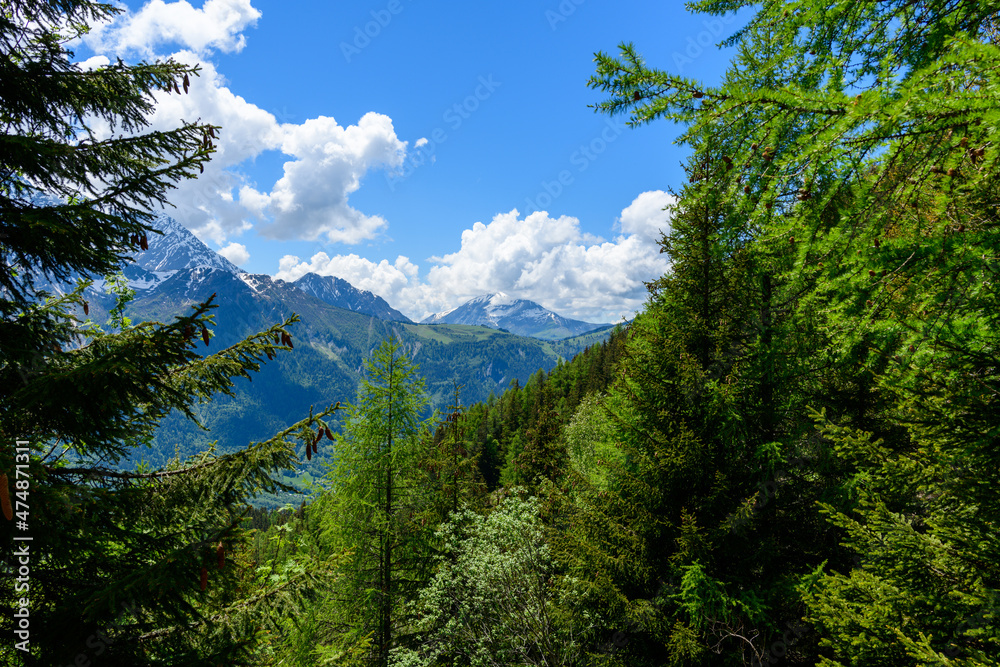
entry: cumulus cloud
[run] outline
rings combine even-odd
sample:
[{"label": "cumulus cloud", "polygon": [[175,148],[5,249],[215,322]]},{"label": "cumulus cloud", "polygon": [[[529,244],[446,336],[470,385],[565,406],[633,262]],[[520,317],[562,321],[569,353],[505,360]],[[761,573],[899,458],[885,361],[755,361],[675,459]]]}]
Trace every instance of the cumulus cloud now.
[{"label": "cumulus cloud", "polygon": [[82,70],[87,71],[91,71],[110,65],[110,59],[104,55],[97,55],[77,63],[78,67]]},{"label": "cumulus cloud", "polygon": [[676,198],[661,190],[643,192],[624,210],[618,220],[619,228],[623,234],[636,234],[652,240],[659,240],[661,233],[669,232],[669,219],[670,213],[667,209],[676,203]]},{"label": "cumulus cloud", "polygon": [[310,272],[340,277],[360,289],[371,291],[382,296],[386,294],[398,294],[417,278],[418,267],[405,256],[399,256],[392,265],[384,259],[376,263],[355,254],[341,255],[330,257],[324,252],[314,254],[309,263],[301,261],[297,256],[287,255],[280,260],[278,274],[274,277],[289,281],[293,281]]},{"label": "cumulus cloud", "polygon": [[156,46],[173,45],[204,55],[214,50],[230,53],[242,51],[247,39],[242,33],[246,28],[254,26],[262,13],[251,5],[250,0],[207,0],[199,10],[184,0],[169,3],[162,0],[151,0],[137,12],[126,11],[111,22],[97,26],[84,38],[84,42],[96,52],[120,55],[136,55],[146,58],[154,57]]},{"label": "cumulus cloud", "polygon": [[245,245],[233,242],[218,251],[218,253],[236,265],[241,266],[250,260],[250,255]]},{"label": "cumulus cloud", "polygon": [[355,243],[372,238],[388,224],[381,216],[364,214],[348,205],[348,196],[359,188],[361,178],[368,170],[381,167],[392,168],[402,165],[408,143],[398,140],[391,119],[385,115],[369,112],[362,117],[357,125],[342,127],[332,118],[322,116],[299,125],[284,125],[280,151],[297,159],[285,163],[283,176],[276,182],[270,193],[264,193],[245,185],[240,192],[240,200],[249,209],[272,220],[271,224],[259,228],[260,233],[271,238],[315,240],[323,234],[329,242]]},{"label": "cumulus cloud", "polygon": [[[176,127],[178,118],[197,118],[222,128],[215,143],[216,151],[198,179],[181,181],[169,197],[176,208],[169,212],[203,239],[208,239],[221,244],[228,238],[240,234],[252,226],[250,214],[235,195],[247,183],[237,168],[240,164],[264,151],[278,149],[283,141],[284,131],[273,115],[231,92],[211,62],[200,62],[201,74],[192,78],[188,94],[177,95],[160,91],[156,93],[156,110],[150,117],[151,129],[166,130]],[[199,63],[196,53],[179,52],[173,56],[178,62]]]},{"label": "cumulus cloud", "polygon": [[645,282],[662,275],[668,268],[657,243],[660,229],[667,232],[670,222],[662,208],[668,202],[663,193],[642,193],[618,218],[622,234],[607,242],[582,232],[578,219],[568,216],[552,217],[542,210],[522,218],[517,210],[498,214],[487,224],[478,222],[462,233],[460,249],[454,253],[429,259],[431,265],[422,278],[418,267],[402,255],[393,263],[383,260],[377,263],[352,254],[331,257],[324,252],[317,253],[307,262],[290,255],[282,259],[276,277],[292,281],[308,272],[341,277],[356,286],[383,296],[392,305],[417,321],[434,312],[450,309],[479,294],[500,291],[536,302],[563,315],[595,322],[612,322],[631,315],[642,306],[646,296]]},{"label": "cumulus cloud", "polygon": [[[189,93],[178,95],[156,90],[149,130],[167,131],[178,126],[178,119],[197,119],[223,128],[215,142],[216,151],[198,179],[182,181],[169,197],[175,208],[168,211],[201,238],[221,244],[255,226],[262,235],[277,239],[316,239],[322,235],[330,242],[356,243],[376,236],[389,224],[380,216],[367,214],[350,206],[348,200],[367,171],[380,168],[394,169],[402,164],[408,144],[397,138],[390,118],[369,112],[355,125],[340,125],[332,118],[320,116],[300,124],[280,123],[274,115],[231,91],[209,56],[212,51],[240,51],[246,42],[242,31],[255,24],[261,13],[246,0],[207,0],[199,10],[186,1],[168,2],[153,0],[136,12],[128,12],[84,37],[84,42],[99,54],[79,64],[91,69],[111,62],[105,54],[154,57],[153,49],[163,45],[184,47],[170,56],[176,61],[201,67],[199,76],[191,77]],[[282,176],[274,185],[250,183],[239,166],[267,151],[278,151],[288,156]],[[92,126],[98,138],[107,138],[112,130],[97,119]]]}]

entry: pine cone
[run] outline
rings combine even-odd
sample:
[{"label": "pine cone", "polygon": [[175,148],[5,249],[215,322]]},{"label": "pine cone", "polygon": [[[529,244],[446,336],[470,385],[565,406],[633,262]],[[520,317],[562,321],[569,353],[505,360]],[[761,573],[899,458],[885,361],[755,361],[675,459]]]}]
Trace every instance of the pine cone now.
[{"label": "pine cone", "polygon": [[0,473],[0,506],[6,519],[11,521],[13,518],[13,513],[9,495],[8,476],[4,473]]}]

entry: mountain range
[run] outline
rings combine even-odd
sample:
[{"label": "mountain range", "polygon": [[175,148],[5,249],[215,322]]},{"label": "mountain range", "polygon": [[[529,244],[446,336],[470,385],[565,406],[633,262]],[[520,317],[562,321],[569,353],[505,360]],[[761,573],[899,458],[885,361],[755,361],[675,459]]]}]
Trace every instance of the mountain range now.
[{"label": "mountain range", "polygon": [[[214,440],[219,451],[231,450],[269,436],[308,413],[309,407],[354,400],[366,356],[388,335],[397,337],[424,377],[432,407],[445,407],[453,397],[455,385],[461,387],[461,401],[466,404],[487,400],[488,395],[501,393],[514,380],[524,383],[539,369],[548,370],[589,346],[603,342],[611,332],[607,327],[563,340],[544,340],[502,331],[498,326],[511,323],[517,313],[543,320],[527,301],[504,317],[498,304],[481,308],[493,326],[442,323],[431,326],[414,323],[375,294],[357,289],[344,280],[310,274],[292,282],[244,272],[206,246],[183,226],[165,215],[155,222],[164,235],[150,235],[147,251],[136,253],[124,272],[136,293],[125,313],[135,321],[168,321],[216,294],[215,324],[206,354],[214,353],[295,313],[301,320],[289,329],[296,347],[263,366],[249,381],[238,378],[235,397],[219,396],[197,412],[208,431],[203,431],[178,414],[169,415],[162,423],[151,449],[140,451],[132,462],[143,459],[156,466],[176,455],[184,457],[201,451]],[[88,287],[91,320],[103,325],[116,299],[105,291],[101,280]],[[319,456],[299,471],[322,473]]]},{"label": "mountain range", "polygon": [[357,289],[345,280],[332,276],[323,276],[313,273],[308,273],[291,283],[294,287],[315,297],[331,305],[349,310],[374,316],[383,320],[409,323],[413,322],[400,312],[394,309],[381,297],[371,292]]},{"label": "mountain range", "polygon": [[421,321],[422,324],[461,324],[485,326],[510,332],[518,335],[534,337],[545,340],[558,340],[613,326],[609,324],[596,324],[565,318],[554,312],[546,309],[533,301],[514,298],[501,292],[477,297],[452,310],[432,315]]},{"label": "mountain range", "polygon": [[[518,299],[499,292],[476,297],[454,309],[432,315],[422,320],[420,324],[457,324],[481,326],[545,340],[559,340],[612,326],[608,324],[596,324],[566,318],[530,300]],[[177,221],[165,215],[159,215],[155,224],[164,234],[150,237],[147,250],[136,254],[133,263],[125,271],[133,288],[145,292],[153,292],[179,272],[188,269],[217,270],[237,276],[248,275],[227,259],[212,250]],[[381,297],[369,291],[360,290],[341,278],[308,273],[288,284],[332,306],[393,322],[414,323],[411,319],[392,307]],[[253,283],[260,278],[247,278]]]}]

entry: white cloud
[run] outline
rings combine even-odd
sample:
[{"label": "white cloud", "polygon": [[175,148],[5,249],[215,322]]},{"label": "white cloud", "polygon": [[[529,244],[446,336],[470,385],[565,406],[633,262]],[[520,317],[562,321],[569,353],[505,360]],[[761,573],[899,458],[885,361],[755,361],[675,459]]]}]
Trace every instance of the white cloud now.
[{"label": "white cloud", "polygon": [[250,255],[245,245],[233,242],[218,251],[218,253],[236,265],[241,266],[250,260]]},{"label": "white cloud", "polygon": [[396,136],[391,119],[385,115],[369,112],[362,117],[357,125],[342,127],[332,118],[322,116],[299,125],[283,125],[280,151],[297,159],[284,163],[284,174],[275,184],[270,194],[245,185],[240,191],[240,200],[249,209],[260,215],[268,215],[273,222],[258,229],[262,235],[278,239],[299,239],[314,240],[324,235],[329,242],[355,243],[375,236],[388,224],[381,216],[363,214],[348,204],[348,196],[359,188],[361,178],[368,170],[381,167],[393,168],[402,165],[407,145]]},{"label": "white cloud", "polygon": [[[188,94],[171,94],[161,91],[156,93],[156,110],[150,118],[151,129],[166,130],[177,126],[177,118],[201,118],[203,122],[222,127],[215,141],[216,152],[198,179],[181,181],[169,197],[176,208],[168,212],[200,237],[221,244],[228,238],[242,233],[251,227],[251,216],[234,194],[246,184],[237,166],[265,151],[279,148],[285,133],[272,114],[248,102],[223,85],[224,81],[211,62],[200,62],[200,76],[192,77]],[[198,63],[196,53],[179,52],[173,56],[179,62]]]},{"label": "white cloud", "polygon": [[[322,235],[330,242],[356,243],[374,237],[389,224],[381,216],[362,213],[348,204],[349,195],[357,190],[366,171],[400,166],[408,144],[397,138],[390,117],[369,112],[355,125],[341,126],[332,118],[322,116],[299,124],[279,123],[275,116],[232,92],[214,64],[200,54],[207,46],[240,42],[236,34],[256,11],[244,0],[207,0],[203,10],[194,10],[185,2],[165,4],[157,1],[105,29],[92,46],[103,46],[113,52],[127,51],[135,35],[143,30],[166,29],[189,19],[216,22],[202,33],[152,39],[150,43],[180,41],[193,47],[173,54],[173,60],[201,67],[200,75],[191,77],[187,95],[155,91],[149,130],[170,130],[178,126],[178,119],[196,119],[222,127],[215,142],[216,151],[198,179],[181,181],[169,197],[175,208],[167,211],[201,238],[220,244],[262,222],[257,231],[270,238],[315,240]],[[292,158],[284,164],[284,174],[272,187],[259,189],[240,172],[240,165],[270,150],[278,150]],[[92,125],[99,139],[111,136],[111,129],[98,119]],[[80,64],[91,68],[110,61],[100,54]],[[207,34],[229,35],[230,40],[208,40]]]},{"label": "white cloud", "polygon": [[107,56],[101,55],[97,55],[77,63],[79,68],[84,71],[91,71],[110,65],[110,60]]},{"label": "white cloud", "polygon": [[669,232],[670,211],[664,209],[672,206],[677,202],[675,197],[661,190],[642,192],[622,213],[618,221],[619,227],[623,234],[637,234],[652,240],[659,240],[661,232]]},{"label": "white cloud", "polygon": [[[315,240],[322,235],[330,242],[356,243],[374,237],[388,225],[381,216],[365,214],[349,205],[349,195],[357,190],[366,171],[383,167],[394,168],[401,164],[408,144],[398,139],[389,116],[367,112],[356,125],[340,126],[335,119],[323,116],[297,124],[279,124],[275,116],[232,92],[211,62],[200,61],[195,53],[187,51],[172,55],[177,61],[201,65],[200,76],[192,77],[188,94],[155,93],[156,109],[150,117],[150,129],[167,130],[176,127],[178,118],[197,118],[222,128],[215,141],[216,152],[198,179],[182,181],[169,197],[176,209],[169,212],[200,237],[219,243],[250,228],[258,220],[258,232],[270,238]],[[242,176],[238,165],[272,149],[294,158],[284,163],[284,174],[269,191],[261,191]]]},{"label": "white cloud", "polygon": [[535,301],[563,315],[595,322],[613,322],[633,315],[646,299],[645,282],[660,276],[668,269],[651,229],[668,229],[669,221],[656,203],[666,202],[661,193],[644,193],[622,212],[621,223],[623,234],[608,242],[581,232],[578,219],[567,216],[553,218],[546,212],[536,212],[522,218],[516,210],[496,215],[488,224],[478,222],[462,233],[460,250],[445,256],[429,258],[432,264],[422,279],[415,264],[402,255],[391,264],[386,260],[376,263],[353,254],[330,257],[325,251],[315,254],[307,263],[292,255],[282,258],[276,277],[292,281],[308,272],[341,277],[357,287],[379,294],[393,306],[417,321],[434,312],[450,309],[481,293],[500,291]]},{"label": "white cloud", "polygon": [[148,58],[156,55],[155,48],[161,45],[175,45],[204,55],[215,49],[229,53],[241,51],[247,43],[242,31],[256,24],[262,13],[251,5],[251,0],[206,0],[201,9],[197,9],[185,0],[167,3],[162,0],[151,0],[137,12],[126,11],[110,23],[97,26],[82,40],[96,52],[120,55],[133,54]]},{"label": "white cloud", "polygon": [[371,291],[385,298],[385,294],[399,294],[406,289],[409,284],[417,279],[418,267],[405,256],[399,256],[393,264],[384,259],[377,263],[353,254],[330,257],[323,251],[314,255],[308,263],[302,262],[297,256],[287,255],[280,260],[278,274],[274,277],[289,281],[293,281],[310,272],[325,275],[336,276],[348,281],[356,288]]}]

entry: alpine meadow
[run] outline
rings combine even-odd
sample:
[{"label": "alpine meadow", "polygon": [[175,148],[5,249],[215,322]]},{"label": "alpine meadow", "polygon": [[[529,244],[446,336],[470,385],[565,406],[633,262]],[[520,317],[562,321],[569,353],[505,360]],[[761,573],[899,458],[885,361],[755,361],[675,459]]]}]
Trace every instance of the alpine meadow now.
[{"label": "alpine meadow", "polygon": [[[435,255],[426,274],[403,255],[394,263],[317,251],[307,263],[288,253],[274,275],[244,272],[245,245],[222,246],[227,228],[250,234],[250,217],[225,218],[208,199],[170,219],[163,212],[233,156],[226,123],[172,115],[216,71],[179,56],[141,58],[77,62],[74,49],[107,38],[116,20],[151,31],[168,11],[197,11],[185,2],[147,2],[151,24],[124,4],[83,0],[0,0],[0,528],[4,580],[0,656],[2,666],[757,667],[1000,666],[1000,11],[987,0],[689,0],[685,10],[720,30],[718,51],[730,58],[717,81],[685,77],[677,62],[647,63],[642,42],[591,53],[590,78],[579,82],[603,128],[622,127],[622,136],[673,124],[684,177],[623,210],[611,242],[584,231],[570,217],[513,213],[463,231],[461,250]],[[338,243],[378,243],[384,225],[364,170],[384,167],[392,196],[420,187],[518,82],[509,69],[446,114],[458,121],[435,133],[434,160],[404,163],[429,141],[401,142],[389,117],[370,114],[344,130],[329,117],[276,123],[258,141],[296,156],[268,195],[246,174],[225,201],[271,217],[261,233],[278,246],[295,225]],[[523,237],[491,241],[497,258],[519,251],[524,270],[482,294],[477,278],[458,269],[475,240],[512,222],[567,243],[532,251]],[[423,8],[391,1],[330,55],[373,61]],[[638,283],[644,302],[613,326],[589,288]],[[534,9],[555,41],[573,33],[593,4],[573,1]],[[261,15],[247,0],[205,0],[204,13],[231,22]],[[660,221],[649,257],[641,256],[636,212],[653,200]],[[649,280],[607,275],[598,263],[634,251],[624,266],[658,267]],[[541,180],[553,209],[567,203],[576,174]],[[443,275],[480,294],[443,313]],[[346,182],[320,217],[308,207],[334,172]],[[198,58],[214,43],[232,59],[244,44],[189,23],[205,33]],[[321,127],[337,129],[307,149],[296,133]],[[549,275],[557,256],[593,267]],[[312,167],[312,200],[290,190]],[[354,284],[333,274],[334,267],[362,266]],[[495,270],[485,255],[473,262],[477,277]],[[560,123],[538,112],[532,123]]]}]

